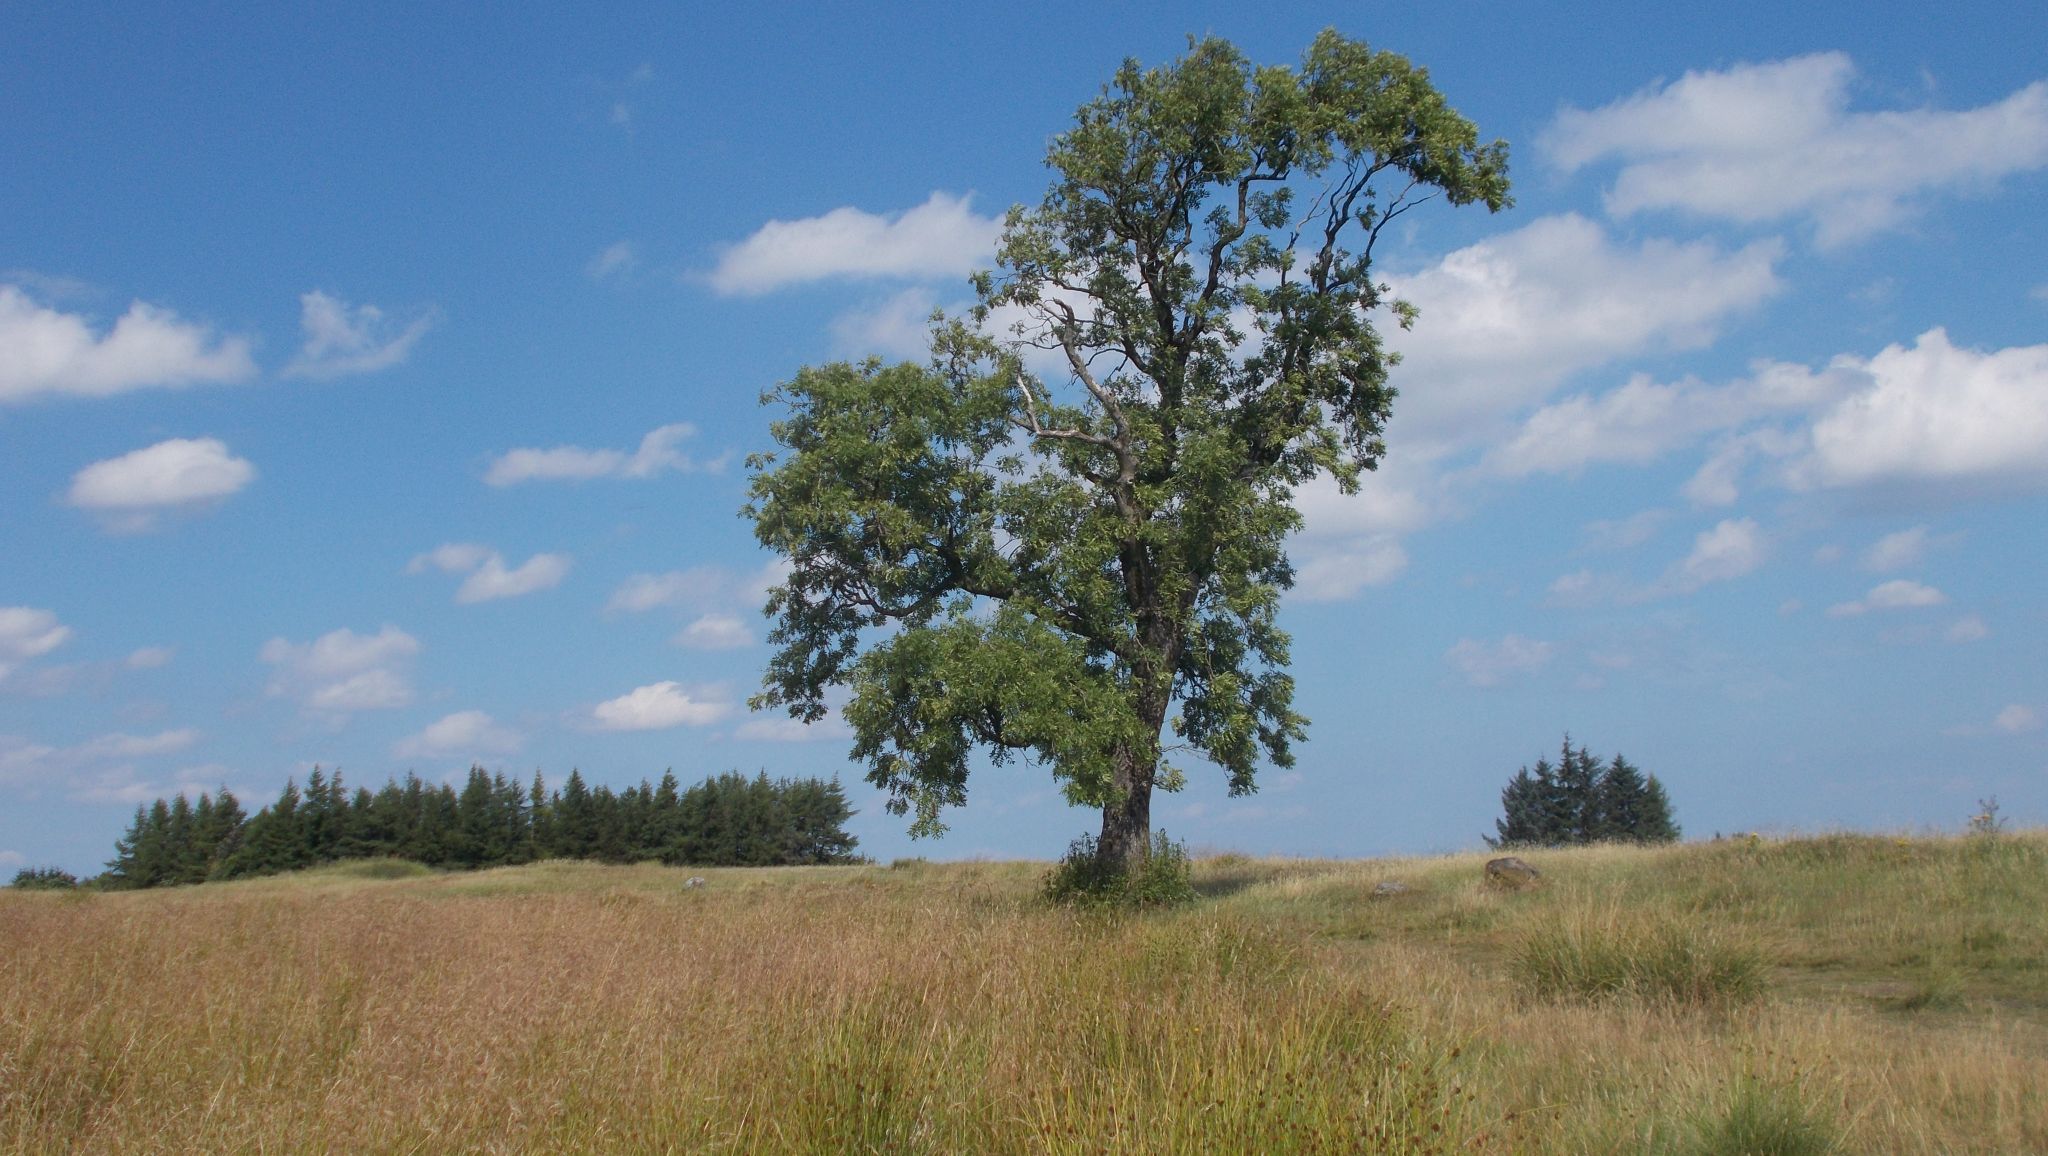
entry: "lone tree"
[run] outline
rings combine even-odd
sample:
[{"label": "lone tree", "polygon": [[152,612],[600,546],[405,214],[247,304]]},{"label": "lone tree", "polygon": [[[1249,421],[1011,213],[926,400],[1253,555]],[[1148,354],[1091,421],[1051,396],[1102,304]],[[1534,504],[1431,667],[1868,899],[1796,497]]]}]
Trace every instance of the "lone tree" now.
[{"label": "lone tree", "polygon": [[1102,809],[1097,853],[1108,866],[1129,867],[1148,854],[1152,790],[1181,787],[1184,773],[1163,761],[1168,716],[1179,744],[1222,768],[1231,794],[1250,794],[1261,758],[1286,767],[1308,721],[1293,710],[1287,635],[1274,625],[1281,592],[1293,582],[1284,540],[1303,520],[1292,502],[1298,486],[1326,472],[1349,494],[1382,457],[1394,362],[1373,322],[1383,308],[1406,328],[1416,311],[1373,280],[1373,248],[1388,225],[1424,201],[1507,206],[1506,144],[1486,144],[1407,59],[1325,31],[1299,67],[1253,67],[1228,41],[1201,39],[1174,65],[1148,71],[1129,61],[1048,151],[1056,179],[1039,207],[1010,210],[993,270],[973,279],[979,302],[969,318],[934,318],[930,364],[841,363],[807,368],[762,398],[788,411],[771,429],[782,452],[755,456],[749,506],[759,540],[792,563],[767,603],[777,647],[753,706],[818,720],[834,687],[846,687],[854,754],[917,836],[942,832],[941,809],[963,804],[972,752],[1047,764],[1070,802]]}]

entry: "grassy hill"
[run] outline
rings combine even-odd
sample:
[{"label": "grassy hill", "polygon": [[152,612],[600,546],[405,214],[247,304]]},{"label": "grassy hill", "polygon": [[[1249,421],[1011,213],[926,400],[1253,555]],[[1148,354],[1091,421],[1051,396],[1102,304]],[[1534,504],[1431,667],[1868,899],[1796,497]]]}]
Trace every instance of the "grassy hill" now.
[{"label": "grassy hill", "polygon": [[329,1151],[1887,1153],[2048,1152],[2048,834],[1948,839],[1851,836],[1531,853],[1542,882],[1519,893],[1486,886],[1479,856],[1334,862],[1215,857],[1196,863],[1197,906],[1122,918],[1048,908],[1035,895],[1042,863],[702,871],[555,863],[457,876],[381,861],[240,883],[131,894],[0,893],[0,1152]]}]

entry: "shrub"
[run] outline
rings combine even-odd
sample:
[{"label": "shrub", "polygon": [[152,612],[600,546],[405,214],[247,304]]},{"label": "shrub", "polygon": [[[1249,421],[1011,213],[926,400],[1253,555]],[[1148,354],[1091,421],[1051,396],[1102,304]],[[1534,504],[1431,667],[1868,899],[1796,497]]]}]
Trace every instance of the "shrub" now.
[{"label": "shrub", "polygon": [[1524,936],[1511,952],[1511,966],[1524,987],[1535,995],[1552,998],[1598,999],[1619,996],[1697,1006],[1747,1002],[1762,997],[1769,967],[1763,952],[1753,943],[1684,922],[1583,913],[1569,913],[1556,924],[1540,927]]},{"label": "shrub", "polygon": [[24,890],[68,890],[78,886],[78,880],[68,872],[54,867],[24,868],[16,873],[11,884],[12,888]]},{"label": "shrub", "polygon": [[1097,838],[1085,835],[1071,843],[1068,852],[1046,877],[1042,892],[1051,902],[1088,906],[1117,907],[1158,907],[1190,902],[1197,897],[1190,878],[1190,859],[1183,844],[1171,841],[1163,830],[1153,834],[1149,855],[1132,871],[1120,864],[1106,863],[1097,853]]}]

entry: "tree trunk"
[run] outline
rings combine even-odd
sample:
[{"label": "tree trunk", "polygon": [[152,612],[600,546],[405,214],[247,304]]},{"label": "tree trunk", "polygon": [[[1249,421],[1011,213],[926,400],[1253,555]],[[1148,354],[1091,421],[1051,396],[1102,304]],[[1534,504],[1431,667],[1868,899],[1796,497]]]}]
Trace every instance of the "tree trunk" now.
[{"label": "tree trunk", "polygon": [[1121,801],[1103,808],[1102,828],[1097,847],[1097,859],[1104,865],[1128,874],[1140,867],[1149,854],[1151,843],[1149,815],[1152,787],[1152,767],[1148,765],[1139,773],[1120,769],[1117,777],[1123,793]]}]

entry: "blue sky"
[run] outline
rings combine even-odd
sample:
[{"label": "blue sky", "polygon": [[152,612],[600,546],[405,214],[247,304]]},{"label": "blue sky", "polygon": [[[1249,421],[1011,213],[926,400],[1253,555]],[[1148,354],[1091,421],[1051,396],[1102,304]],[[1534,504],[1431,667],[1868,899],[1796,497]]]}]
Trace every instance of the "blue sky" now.
[{"label": "blue sky", "polygon": [[924,314],[965,304],[1004,208],[1042,195],[1044,147],[1126,56],[1164,63],[1201,32],[1231,38],[1257,62],[1291,63],[1325,25],[1412,57],[1483,134],[1511,142],[1515,208],[1420,215],[1381,257],[1382,273],[1424,311],[1404,350],[1388,463],[1355,500],[1312,486],[1286,613],[1311,741],[1245,800],[1198,767],[1154,819],[1195,847],[1345,856],[1476,846],[1511,772],[1573,738],[1660,775],[1687,831],[1956,828],[1986,795],[2020,823],[2048,820],[2048,157],[2048,25],[2031,4],[1515,8],[1327,5],[741,6],[608,5],[604,17],[387,6],[214,5],[176,14],[107,4],[9,4],[0,14],[0,659],[0,863],[96,871],[138,801],[227,784],[254,806],[318,763],[358,784],[486,767],[627,785],[662,773],[841,774],[870,855],[1051,856],[1095,823],[1028,766],[980,771],[943,841],[912,843],[847,761],[844,731],[746,714],[767,653],[759,603],[775,572],[742,519],[747,454],[769,446],[759,394],[806,364],[857,356],[915,357]]}]

